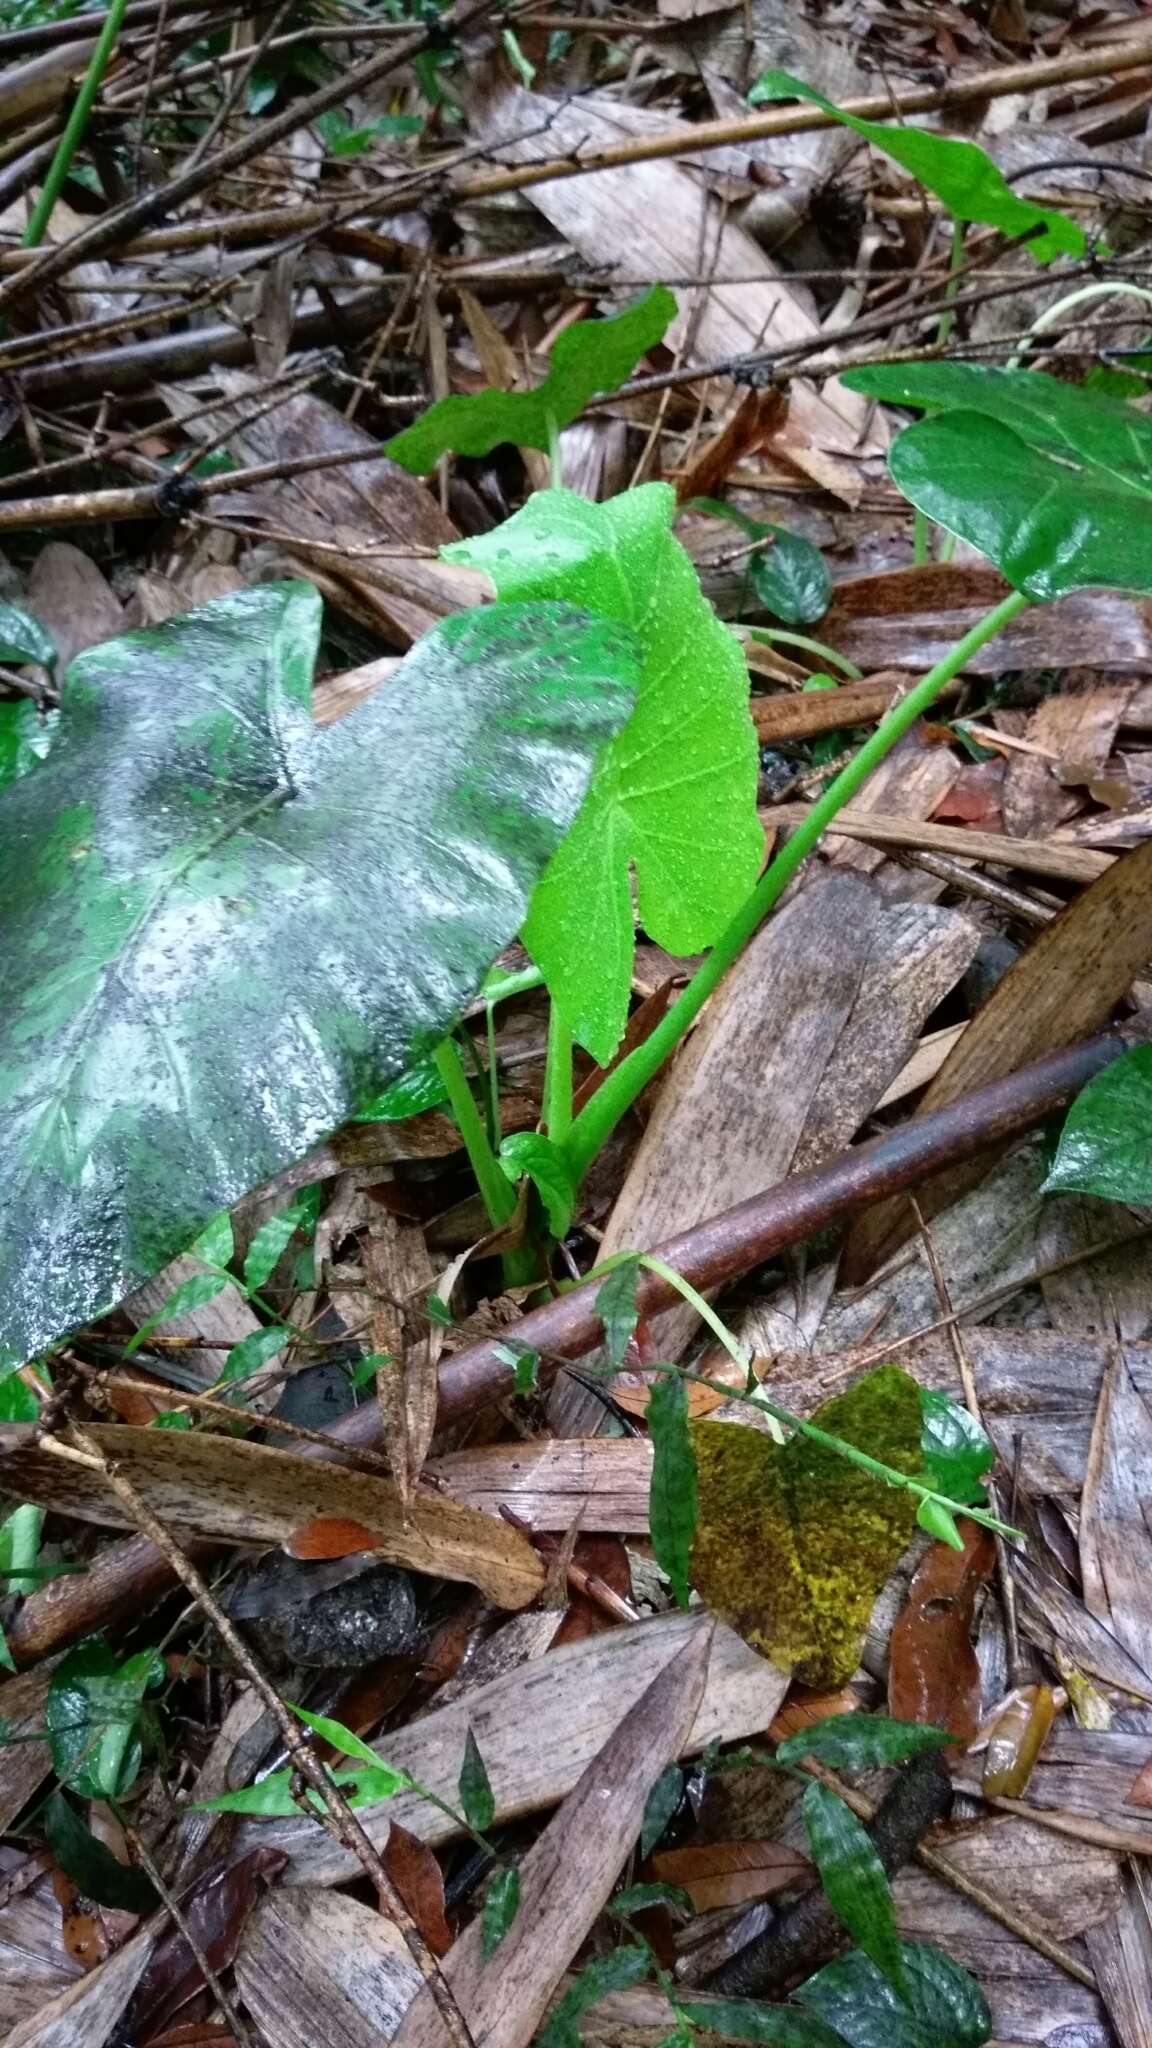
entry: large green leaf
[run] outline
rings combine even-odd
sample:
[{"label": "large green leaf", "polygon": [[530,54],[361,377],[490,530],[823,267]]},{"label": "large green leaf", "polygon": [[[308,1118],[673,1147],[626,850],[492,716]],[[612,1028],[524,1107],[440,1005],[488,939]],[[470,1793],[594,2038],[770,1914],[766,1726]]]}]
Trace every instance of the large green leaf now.
[{"label": "large green leaf", "polygon": [[29,771],[46,755],[51,744],[57,719],[55,711],[42,717],[33,701],[24,698],[14,701],[0,702],[0,788],[5,786]]},{"label": "large green leaf", "polygon": [[867,1831],[842,1798],[823,1784],[811,1781],[804,1790],[800,1807],[809,1844],[825,1895],[841,1923],[887,1981],[898,1990],[903,1990],[903,1973],[891,1890],[884,1865]]},{"label": "large green leaf", "polygon": [[1152,593],[1152,551],[1148,544],[1149,500],[1147,491],[1093,464],[1076,465],[1041,452],[997,420],[976,412],[957,411],[926,418],[899,436],[888,460],[893,479],[906,497],[932,520],[970,542],[994,563],[1010,583],[1036,601],[1048,601],[1085,586]]},{"label": "large green leaf", "polygon": [[614,1055],[626,1022],[634,949],[630,870],[635,865],[640,919],[653,940],[678,956],[713,944],[754,885],[764,845],[755,807],[758,758],[742,650],[705,601],[690,560],[670,533],[675,497],[666,485],[651,484],[596,505],[568,491],[538,492],[496,532],[448,547],[447,556],[488,572],[502,598],[564,597],[635,631],[644,661],[637,710],[599,765],[588,801],[536,892],[523,936],[572,1032],[602,1065]]},{"label": "large green leaf", "polygon": [[1014,192],[995,163],[976,144],[919,129],[874,122],[844,112],[818,91],[782,70],[768,70],[759,77],[748,95],[751,104],[797,97],[819,106],[905,168],[939,198],[954,220],[988,224],[1013,237],[1028,236],[1028,248],[1043,263],[1059,254],[1084,255],[1086,245],[1083,230],[1060,211],[1036,205]]},{"label": "large green leaf", "polygon": [[801,1986],[795,1996],[837,2031],[850,2048],[981,2048],[991,2033],[990,2015],[979,1987],[971,1975],[941,1952],[925,1944],[902,1942],[899,1947],[906,1995],[902,1997],[863,1953],[855,1950],[829,1964]]},{"label": "large green leaf", "polygon": [[1127,1052],[1091,1080],[1076,1099],[1065,1122],[1053,1165],[1045,1184],[1045,1192],[1076,1192],[1141,1205],[1152,1205],[1152,1046],[1144,1045]]},{"label": "large green leaf", "polygon": [[945,1730],[925,1724],[903,1721],[872,1713],[856,1712],[830,1716],[803,1728],[777,1745],[777,1761],[797,1765],[808,1755],[834,1768],[856,1770],[886,1764],[897,1764],[915,1756],[943,1748],[956,1739]]},{"label": "large green leaf", "polygon": [[0,1192],[0,1357],[21,1360],[108,1307],[187,1245],[206,1218],[289,1164],[443,1035],[522,920],[533,886],[580,806],[598,750],[622,725],[634,700],[636,662],[627,635],[568,606],[497,607],[448,619],[417,644],[390,685],[339,725],[314,728],[307,703],[320,606],[310,585],[259,587],[90,651],[71,667],[58,734],[47,759],[0,796],[0,919],[4,1028],[0,1065],[0,1115],[5,1173]]},{"label": "large green leaf", "polygon": [[663,336],[677,309],[675,297],[665,286],[656,286],[630,307],[606,320],[576,322],[559,336],[552,348],[548,376],[532,391],[513,393],[490,389],[471,396],[453,395],[439,400],[416,421],[386,444],[385,453],[413,473],[424,474],[448,451],[479,457],[504,442],[548,452],[555,434],[578,415],[595,395],[613,391],[629,376],[638,360]]}]

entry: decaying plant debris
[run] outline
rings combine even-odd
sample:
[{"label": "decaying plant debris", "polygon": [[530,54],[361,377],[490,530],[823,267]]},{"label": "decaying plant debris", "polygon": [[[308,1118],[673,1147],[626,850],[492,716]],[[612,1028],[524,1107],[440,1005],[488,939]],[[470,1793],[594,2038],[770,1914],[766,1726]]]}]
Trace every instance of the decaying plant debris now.
[{"label": "decaying plant debris", "polygon": [[646,8],[293,0],[252,15],[225,0],[0,3],[0,1491],[0,2041],[4,2048],[520,2048],[723,2039],[812,2048],[1141,2048],[1152,2036],[1152,1421],[1152,757],[1150,26],[1140,6],[667,0]]}]

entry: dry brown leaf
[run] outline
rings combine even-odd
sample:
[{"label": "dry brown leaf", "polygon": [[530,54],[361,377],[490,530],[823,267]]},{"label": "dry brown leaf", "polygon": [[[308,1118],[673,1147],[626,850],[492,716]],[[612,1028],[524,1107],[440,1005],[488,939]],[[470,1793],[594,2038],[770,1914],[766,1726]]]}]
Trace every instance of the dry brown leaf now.
[{"label": "dry brown leaf", "polygon": [[892,1627],[887,1704],[893,1718],[942,1726],[964,1741],[972,1741],[981,1720],[981,1673],[971,1637],[976,1601],[996,1562],[992,1535],[975,1523],[966,1523],[961,1553],[942,1543],[932,1544],[912,1578],[905,1606]]},{"label": "dry brown leaf", "polygon": [[[416,1493],[405,1512],[392,1483],[369,1474],[331,1466],[235,1438],[93,1424],[90,1433],[102,1452],[133,1482],[154,1512],[175,1531],[246,1544],[280,1543],[338,1503],[348,1516],[374,1531],[380,1556],[411,1569],[476,1585],[498,1605],[516,1609],[532,1602],[544,1583],[544,1569],[527,1540],[510,1526],[438,1494]],[[23,1500],[36,1500],[104,1526],[127,1526],[125,1512],[97,1469],[59,1456],[36,1442],[33,1425],[9,1425],[0,1430],[0,1487]]]},{"label": "dry brown leaf", "polygon": [[[538,2029],[561,1974],[590,1932],[640,1831],[648,1794],[668,1762],[679,1755],[695,1720],[704,1691],[711,1649],[712,1621],[697,1615],[689,1632],[633,1705],[624,1713],[556,1816],[520,1863],[520,1908],[493,1957],[484,1958],[480,1919],[474,1920],[443,1961],[443,1972],[474,2038],[489,2048],[524,2048]],[[445,2023],[426,1989],[417,1997],[395,2036],[396,2048],[443,2048]]]},{"label": "dry brown leaf", "polygon": [[269,1892],[250,1918],[235,1964],[238,1991],[266,2041],[281,2048],[378,2048],[390,2039],[422,1980],[397,1927],[370,1907],[341,1894],[289,1886]]},{"label": "dry brown leaf", "polygon": [[58,1995],[26,2021],[18,2024],[4,2039],[3,2048],[106,2048],[149,1960],[159,1919],[150,1923],[102,1965]]},{"label": "dry brown leaf", "polygon": [[[949,653],[959,639],[1008,593],[997,571],[983,565],[931,564],[845,579],[836,585],[834,604],[821,623],[821,637],[866,672],[897,667],[919,675]],[[1117,594],[1076,592],[1064,597],[1058,606],[1037,605],[1022,614],[969,660],[967,674],[993,676],[1023,668],[1099,668],[1102,650],[1107,648],[1109,669],[1145,672],[1152,657],[1152,630],[1146,604]]]},{"label": "dry brown leaf", "polygon": [[403,1502],[408,1503],[421,1470],[434,1432],[438,1397],[437,1365],[443,1341],[443,1330],[429,1323],[423,1312],[424,1301],[436,1286],[437,1276],[421,1229],[382,1210],[376,1210],[363,1244],[364,1274],[372,1299],[371,1348],[382,1359],[376,1370],[376,1396],[380,1409],[381,1433],[392,1476]]},{"label": "dry brown leaf", "polygon": [[[942,1107],[969,1091],[1010,1073],[1024,1064],[1102,1028],[1152,954],[1152,847],[1151,843],[1124,856],[1039,933],[973,1019],[921,1101],[923,1113]],[[911,1234],[916,1224],[906,1200],[877,1203],[850,1228],[842,1271],[848,1286],[862,1279]],[[919,1208],[930,1219],[978,1182],[989,1169],[986,1154],[978,1161],[925,1182],[918,1191]]]},{"label": "dry brown leaf", "polygon": [[686,1890],[698,1914],[769,1897],[792,1887],[808,1888],[815,1876],[808,1858],[777,1840],[737,1839],[658,1852],[650,1858],[654,1878]]}]

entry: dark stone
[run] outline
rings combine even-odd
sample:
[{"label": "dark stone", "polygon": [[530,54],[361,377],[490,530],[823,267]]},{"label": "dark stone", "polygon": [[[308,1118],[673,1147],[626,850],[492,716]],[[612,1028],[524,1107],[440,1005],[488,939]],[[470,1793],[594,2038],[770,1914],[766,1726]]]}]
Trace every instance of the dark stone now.
[{"label": "dark stone", "polygon": [[273,1663],[348,1670],[359,1668],[382,1656],[399,1654],[413,1646],[418,1634],[416,1600],[412,1581],[406,1573],[385,1564],[346,1559],[336,1563],[301,1563],[276,1553],[261,1562],[241,1589],[233,1605],[234,1618],[246,1621],[266,1658]]}]

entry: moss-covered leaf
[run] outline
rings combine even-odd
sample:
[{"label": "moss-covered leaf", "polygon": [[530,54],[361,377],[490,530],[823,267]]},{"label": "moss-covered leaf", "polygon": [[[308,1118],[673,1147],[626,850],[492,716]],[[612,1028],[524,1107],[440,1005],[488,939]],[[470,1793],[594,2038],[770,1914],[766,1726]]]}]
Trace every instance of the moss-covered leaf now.
[{"label": "moss-covered leaf", "polygon": [[[874,1599],[915,1529],[915,1501],[910,1493],[886,1486],[823,1445],[797,1434],[780,1448],[765,1433],[737,1424],[701,1421],[691,1426],[698,1467],[699,1506],[692,1578],[703,1599],[755,1647],[781,1664],[792,1664],[803,1683],[834,1687],[851,1675]],[[811,1420],[899,1471],[915,1475],[921,1468],[919,1387],[895,1366],[882,1366],[818,1410]]]},{"label": "moss-covered leaf", "polygon": [[753,887],[764,847],[755,807],[758,757],[743,652],[703,596],[691,561],[669,532],[676,505],[669,487],[653,483],[596,505],[569,491],[538,492],[498,531],[446,548],[447,556],[488,573],[502,599],[563,598],[634,630],[643,658],[637,709],[598,767],[587,803],[535,894],[523,937],[571,1031],[602,1065],[615,1053],[627,1018],[634,949],[630,869],[635,868],[640,920],[652,939],[677,956],[712,945]]},{"label": "moss-covered leaf", "polygon": [[282,1169],[420,1057],[453,1023],[493,957],[518,929],[535,883],[581,805],[596,755],[623,723],[635,698],[636,664],[627,633],[564,604],[500,607],[450,618],[414,647],[392,684],[334,727],[314,728],[308,706],[320,602],[309,585],[257,587],[83,654],[69,672],[58,734],[47,759],[0,796],[0,947],[4,1019],[0,1064],[0,1360],[22,1360],[109,1306],[184,1248],[209,1216]]}]

